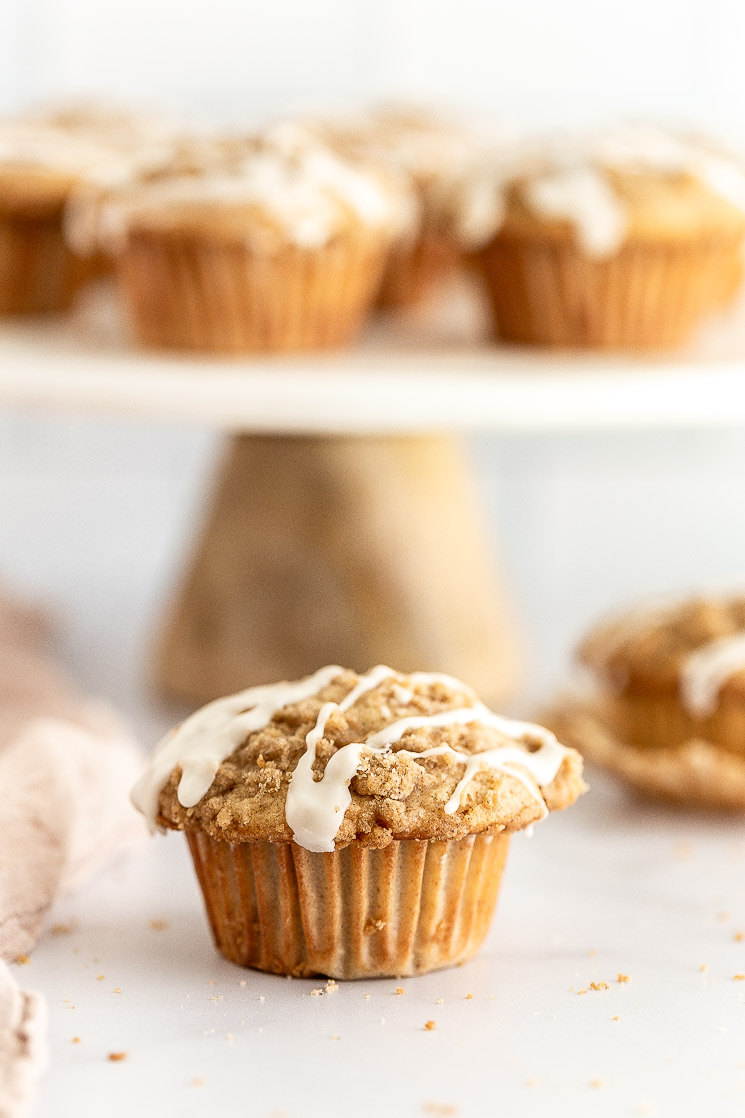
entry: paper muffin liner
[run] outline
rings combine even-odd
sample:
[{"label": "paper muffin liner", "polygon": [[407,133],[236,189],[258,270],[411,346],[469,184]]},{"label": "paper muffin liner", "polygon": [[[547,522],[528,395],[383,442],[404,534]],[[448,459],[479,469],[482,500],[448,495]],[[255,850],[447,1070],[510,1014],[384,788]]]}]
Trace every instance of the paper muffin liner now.
[{"label": "paper muffin liner", "polygon": [[685,342],[703,317],[723,302],[723,275],[732,277],[732,262],[740,243],[728,239],[678,246],[626,245],[612,258],[596,258],[583,253],[576,245],[497,236],[478,258],[487,286],[497,332],[506,341],[550,346],[619,349],[673,348]]},{"label": "paper muffin liner", "polygon": [[241,965],[279,974],[302,976],[318,974],[345,979],[414,975],[461,963],[475,954],[485,937],[495,905],[509,845],[508,835],[476,835],[449,841],[400,840],[378,849],[355,843],[332,853],[312,853],[292,843],[251,842],[233,843],[216,840],[199,831],[186,832],[217,948],[230,960]]},{"label": "paper muffin liner", "polygon": [[443,278],[448,276],[461,264],[461,253],[445,238],[425,232],[410,245],[393,248],[384,270],[377,300],[379,307],[389,309],[414,307],[424,301]]},{"label": "paper muffin liner", "polygon": [[65,244],[62,231],[61,214],[40,218],[12,215],[0,215],[0,314],[19,314],[63,311],[69,307],[81,284],[92,276],[89,262],[72,254]]},{"label": "paper muffin liner", "polygon": [[307,250],[289,246],[273,254],[254,251],[247,245],[146,230],[131,233],[118,265],[121,284],[141,341],[150,346],[216,352],[289,352],[330,348],[348,343],[359,329],[375,297],[389,247],[381,234],[366,231],[342,237],[322,248]]}]

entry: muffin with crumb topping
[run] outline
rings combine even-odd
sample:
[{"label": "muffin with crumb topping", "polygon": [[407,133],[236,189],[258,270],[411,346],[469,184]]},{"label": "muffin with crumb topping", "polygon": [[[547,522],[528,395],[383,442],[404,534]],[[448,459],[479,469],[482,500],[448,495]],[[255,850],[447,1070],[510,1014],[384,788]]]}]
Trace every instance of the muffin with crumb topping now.
[{"label": "muffin with crumb topping", "polygon": [[741,256],[745,235],[745,162],[701,138],[638,124],[585,136],[528,141],[500,149],[471,166],[451,194],[448,219],[454,235],[473,256],[488,288],[496,332],[506,341],[554,346],[630,349],[675,347],[686,341],[704,317],[730,300],[741,275]]},{"label": "muffin with crumb topping", "polygon": [[186,832],[217,947],[232,961],[276,973],[347,978],[415,974],[462,962],[479,950],[495,905],[510,835],[571,804],[583,791],[580,757],[543,728],[495,716],[459,680],[431,673],[404,675],[381,666],[362,676],[332,665],[301,681],[254,688],[204,706],[163,740],[132,796],[137,807],[159,826]]},{"label": "muffin with crumb topping", "polygon": [[686,601],[655,603],[632,610],[595,628],[581,644],[577,655],[586,683],[546,716],[551,725],[590,759],[603,765],[646,794],[684,804],[745,811],[745,596],[697,596]]},{"label": "muffin with crumb topping", "polygon": [[110,198],[106,207],[121,231],[117,266],[140,341],[153,346],[226,353],[307,351],[344,345],[355,336],[372,304],[391,243],[405,217],[406,208],[399,183],[378,168],[345,158],[301,128],[283,124],[247,140],[238,150],[197,174],[176,173],[123,192],[120,200]]}]

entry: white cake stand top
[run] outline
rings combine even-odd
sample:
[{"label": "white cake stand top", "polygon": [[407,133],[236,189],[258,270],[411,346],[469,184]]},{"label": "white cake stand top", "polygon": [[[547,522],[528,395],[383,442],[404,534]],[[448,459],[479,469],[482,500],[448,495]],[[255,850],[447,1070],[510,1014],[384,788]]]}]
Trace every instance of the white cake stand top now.
[{"label": "white cake stand top", "polygon": [[325,434],[374,434],[438,431],[539,431],[733,426],[745,423],[745,313],[736,312],[709,327],[690,350],[662,357],[563,353],[477,342],[462,322],[393,325],[379,322],[354,349],[339,353],[291,357],[217,358],[155,354],[132,346],[106,302],[92,299],[75,317],[41,320],[13,320],[0,325],[0,405],[117,414],[145,420],[193,423],[233,432]]}]

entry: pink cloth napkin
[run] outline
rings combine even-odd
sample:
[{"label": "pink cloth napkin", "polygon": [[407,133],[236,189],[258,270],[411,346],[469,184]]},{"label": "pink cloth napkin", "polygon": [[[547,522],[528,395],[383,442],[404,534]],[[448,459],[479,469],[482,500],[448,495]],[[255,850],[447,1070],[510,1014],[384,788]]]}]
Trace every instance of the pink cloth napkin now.
[{"label": "pink cloth napkin", "polygon": [[[0,958],[11,960],[34,947],[48,911],[58,894],[78,886],[115,853],[139,841],[144,836],[144,825],[129,803],[128,792],[140,769],[140,749],[113,713],[101,705],[82,699],[53,663],[48,653],[49,629],[43,615],[0,598],[0,942]],[[12,1118],[25,1113],[33,1084],[43,1066],[43,1044],[40,1038],[43,1004],[38,996],[18,989],[6,967],[0,962],[0,1118]]]}]

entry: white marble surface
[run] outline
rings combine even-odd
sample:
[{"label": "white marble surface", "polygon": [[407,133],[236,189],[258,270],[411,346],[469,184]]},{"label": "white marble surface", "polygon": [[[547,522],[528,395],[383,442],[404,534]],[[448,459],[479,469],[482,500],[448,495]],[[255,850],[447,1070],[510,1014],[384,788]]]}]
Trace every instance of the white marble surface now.
[{"label": "white marble surface", "polygon": [[[332,995],[309,996],[321,984],[240,972],[213,952],[185,848],[178,835],[157,840],[58,906],[52,922],[70,925],[71,933],[45,936],[17,976],[49,997],[52,1063],[39,1099],[40,1118],[163,1114],[187,1118],[221,1109],[258,1118],[368,1117],[538,1115],[738,1115],[745,1111],[745,984],[733,976],[745,972],[745,876],[745,829],[740,822],[695,818],[640,806],[594,775],[592,791],[576,808],[537,827],[532,841],[520,836],[513,845],[497,917],[482,955],[465,968],[405,982],[349,983]],[[557,440],[515,439],[477,445],[484,492],[524,619],[531,664],[526,693],[539,698],[560,674],[570,643],[589,618],[621,597],[703,581],[731,579],[744,569],[745,528],[739,515],[745,448],[740,432]],[[188,537],[214,444],[203,433],[16,415],[0,418],[0,571],[15,584],[52,600],[62,617],[62,656],[84,685],[118,702],[149,744],[170,717],[148,697],[146,651],[155,616]],[[122,1050],[128,1059],[112,1064],[106,1055]],[[594,981],[610,987],[577,993]]]}]

